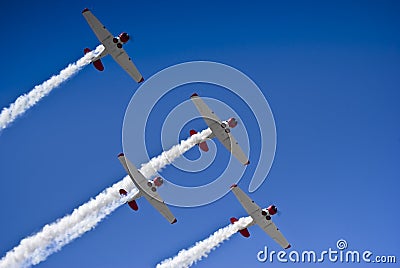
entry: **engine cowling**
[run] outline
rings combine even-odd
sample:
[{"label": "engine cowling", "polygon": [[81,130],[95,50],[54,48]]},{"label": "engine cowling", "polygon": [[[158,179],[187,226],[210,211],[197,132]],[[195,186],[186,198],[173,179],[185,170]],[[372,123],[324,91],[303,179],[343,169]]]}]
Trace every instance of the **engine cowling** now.
[{"label": "engine cowling", "polygon": [[158,177],[154,178],[153,182],[155,186],[160,187],[163,183],[163,179],[161,177]]},{"label": "engine cowling", "polygon": [[274,215],[276,214],[278,210],[276,206],[274,205],[270,205],[267,209],[270,215]]},{"label": "engine cowling", "polygon": [[227,121],[229,127],[232,128],[236,127],[238,123],[236,119],[232,117],[233,118],[229,118]]},{"label": "engine cowling", "polygon": [[124,32],[119,35],[119,40],[123,43],[125,43],[129,41],[130,37],[126,32]]},{"label": "engine cowling", "polygon": [[[242,236],[247,238],[250,237],[250,234],[247,228],[246,228],[239,230],[239,231]],[[231,225],[232,224],[233,224],[238,221],[238,219],[234,217],[230,218]]]}]

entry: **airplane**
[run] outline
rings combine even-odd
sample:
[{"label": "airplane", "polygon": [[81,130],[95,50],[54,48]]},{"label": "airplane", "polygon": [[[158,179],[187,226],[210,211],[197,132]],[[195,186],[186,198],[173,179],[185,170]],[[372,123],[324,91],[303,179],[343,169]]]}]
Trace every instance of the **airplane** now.
[{"label": "airplane", "polygon": [[[100,59],[109,54],[110,54],[117,63],[137,82],[140,83],[144,81],[143,77],[140,73],[131,59],[122,47],[130,40],[130,36],[125,32],[123,32],[117,36],[114,37],[106,28],[92,13],[87,7],[82,12],[82,13],[87,22],[99,40],[105,48],[103,52],[92,60],[93,65],[97,70],[102,71],[105,69]],[[84,48],[84,54],[85,54],[91,51],[89,48]]]},{"label": "airplane", "polygon": [[[271,205],[267,208],[262,209],[252,200],[235,184],[231,186],[231,190],[239,201],[246,211],[251,217],[254,220],[244,228],[238,231],[242,234],[241,235],[247,238],[250,234],[247,228],[253,225],[258,224],[261,229],[262,229],[271,237],[282,247],[285,249],[289,249],[291,246],[283,235],[272,221],[271,216],[277,214],[277,208],[275,205]],[[233,216],[230,220],[232,224],[239,220]]]},{"label": "airplane", "polygon": [[[163,184],[163,180],[161,177],[157,177],[153,180],[147,180],[129,160],[125,157],[123,153],[118,154],[118,158],[124,168],[130,177],[136,187],[139,191],[139,194],[132,199],[127,202],[132,209],[136,211],[138,210],[138,206],[135,199],[137,199],[143,196],[149,203],[159,211],[161,215],[165,217],[167,221],[173,224],[177,222],[177,220],[166,205],[157,192],[157,188]],[[120,195],[127,195],[127,192],[124,188],[119,190]]]},{"label": "airplane", "polygon": [[[209,150],[208,146],[206,142],[207,139],[212,139],[215,137],[224,145],[226,149],[230,152],[244,165],[248,165],[250,162],[245,154],[234,137],[231,133],[231,128],[237,127],[238,121],[234,118],[229,118],[228,120],[222,121],[205,103],[199,96],[197,93],[191,94],[191,99],[207,125],[208,125],[212,132],[206,139],[198,144],[199,148],[203,151],[207,152]],[[190,137],[198,132],[192,129],[190,132]]]}]

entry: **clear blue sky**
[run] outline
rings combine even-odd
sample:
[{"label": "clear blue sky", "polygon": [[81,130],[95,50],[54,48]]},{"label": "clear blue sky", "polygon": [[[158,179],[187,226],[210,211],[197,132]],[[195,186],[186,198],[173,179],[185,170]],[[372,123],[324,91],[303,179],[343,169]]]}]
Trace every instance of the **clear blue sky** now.
[{"label": "clear blue sky", "polygon": [[[346,238],[351,249],[370,250],[377,254],[400,256],[399,212],[400,158],[399,92],[400,78],[400,4],[396,1],[270,1],[245,2],[183,1],[147,4],[128,1],[9,1],[0,3],[1,52],[0,107],[7,106],[21,95],[82,56],[84,47],[94,47],[99,43],[80,13],[87,6],[115,35],[126,30],[134,38],[125,48],[146,78],[173,64],[195,60],[210,60],[228,64],[244,72],[256,82],[268,100],[275,118],[278,142],[275,160],[267,180],[251,197],[263,207],[273,202],[284,212],[274,220],[296,250],[335,248],[337,239]],[[138,85],[109,57],[104,59],[105,71],[100,74],[90,65],[55,91],[0,134],[0,252],[2,256],[23,238],[40,230],[43,226],[68,213],[125,175],[116,157],[122,149],[121,135],[124,112]],[[207,206],[187,209],[171,207],[179,222],[171,227],[145,200],[139,200],[139,212],[134,212],[124,205],[93,230],[50,257],[38,267],[149,267],[202,239],[228,223],[231,216],[245,216],[244,211],[231,193],[222,199]],[[277,251],[280,247],[256,227],[252,227],[250,240],[236,235],[200,263],[198,267],[283,266],[276,263],[259,263],[255,255],[266,245]],[[246,189],[252,176],[248,172],[239,185]],[[203,89],[202,96],[219,97],[214,91]],[[155,142],[151,150],[160,153],[159,144]],[[322,267],[338,267],[342,265],[325,263]]]}]

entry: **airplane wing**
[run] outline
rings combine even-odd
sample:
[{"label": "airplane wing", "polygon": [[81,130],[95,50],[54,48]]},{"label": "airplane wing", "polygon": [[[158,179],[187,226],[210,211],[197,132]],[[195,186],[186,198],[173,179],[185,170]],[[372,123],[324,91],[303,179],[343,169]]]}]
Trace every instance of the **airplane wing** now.
[{"label": "airplane wing", "polygon": [[90,10],[86,8],[82,12],[83,15],[89,25],[101,43],[105,45],[105,47],[107,47],[106,45],[108,42],[112,42],[113,35],[109,32],[103,24],[94,16]]},{"label": "airplane wing", "polygon": [[286,239],[276,226],[271,220],[267,220],[265,216],[262,215],[262,209],[252,200],[238,187],[234,184],[231,189],[248,214],[252,217],[255,223],[257,224],[272,238],[281,246],[285,249],[289,248],[291,246]]},{"label": "airplane wing", "polygon": [[250,163],[249,160],[245,154],[234,137],[231,133],[226,133],[225,130],[221,125],[222,122],[219,118],[205,103],[196,93],[191,96],[191,99],[208,126],[209,126],[213,133],[227,149],[229,151],[244,165],[248,165]]},{"label": "airplane wing", "polygon": [[157,192],[153,192],[149,189],[148,191],[143,188],[148,187],[147,184],[148,181],[138,170],[127,158],[125,158],[124,154],[120,154],[118,157],[121,163],[131,178],[133,182],[140,192],[142,196],[146,198],[150,204],[154,207],[172,224],[177,222],[177,220],[163,201]]},{"label": "airplane wing", "polygon": [[279,244],[282,248],[287,249],[291,247],[291,246],[284,236],[283,235],[279,230],[275,224],[270,220],[268,224],[266,219],[265,221],[264,219],[264,223],[257,223],[263,230]]},{"label": "airplane wing", "polygon": [[140,83],[144,81],[144,79],[131,59],[128,55],[122,47],[121,49],[109,51],[114,60],[132,77],[136,82]]}]

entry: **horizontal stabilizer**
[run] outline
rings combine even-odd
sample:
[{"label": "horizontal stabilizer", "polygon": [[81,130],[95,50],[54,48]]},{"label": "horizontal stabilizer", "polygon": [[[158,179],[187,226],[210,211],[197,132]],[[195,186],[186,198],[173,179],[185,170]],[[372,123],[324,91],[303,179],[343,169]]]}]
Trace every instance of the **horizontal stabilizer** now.
[{"label": "horizontal stabilizer", "polygon": [[[247,228],[246,228],[239,230],[239,231],[242,236],[247,238],[250,237],[250,234]],[[238,221],[238,219],[234,217],[230,218],[231,225],[232,224],[233,224]]]},{"label": "horizontal stabilizer", "polygon": [[[130,208],[136,211],[138,210],[138,206],[136,201],[134,199],[130,201],[129,200],[128,204]],[[125,189],[121,189],[120,188],[119,193],[121,196],[125,196],[127,195],[127,191]]]},{"label": "horizontal stabilizer", "polygon": [[129,207],[135,211],[139,210],[138,209],[138,206],[136,201],[134,200],[128,202]]},{"label": "horizontal stabilizer", "polygon": [[95,61],[94,60],[93,64],[95,68],[99,71],[104,71],[104,65],[103,65],[101,60],[99,59]]},{"label": "horizontal stabilizer", "polygon": [[[206,142],[207,141],[204,141],[202,142],[198,144],[197,144],[200,148],[202,151],[207,152],[209,151],[209,148]],[[190,132],[190,136],[192,136],[198,133],[196,130],[191,129]]]},{"label": "horizontal stabilizer", "polygon": [[[103,65],[101,60],[99,59],[97,60],[92,62],[95,68],[100,71],[104,71],[104,65]],[[86,54],[92,50],[88,48],[85,48],[84,50],[84,54]]]}]

